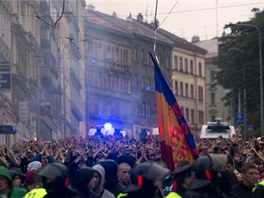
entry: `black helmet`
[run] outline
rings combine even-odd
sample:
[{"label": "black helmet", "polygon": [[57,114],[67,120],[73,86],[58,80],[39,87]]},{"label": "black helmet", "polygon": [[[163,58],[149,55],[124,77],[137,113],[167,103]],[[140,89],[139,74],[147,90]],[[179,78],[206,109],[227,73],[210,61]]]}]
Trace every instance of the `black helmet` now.
[{"label": "black helmet", "polygon": [[166,177],[170,175],[170,170],[159,165],[155,162],[146,161],[135,166],[131,171],[130,176],[131,182],[125,190],[124,192],[131,192],[139,190],[143,188],[148,189],[154,188],[153,187],[153,182],[157,180],[161,180],[166,178]]},{"label": "black helmet", "polygon": [[56,162],[48,164],[37,173],[37,176],[41,178],[41,182],[44,188],[46,188],[46,189],[48,193],[54,191],[58,190],[69,185],[69,176],[70,176],[68,168],[63,164]]},{"label": "black helmet", "polygon": [[193,165],[193,169],[195,173],[195,178],[192,182],[189,188],[193,190],[193,189],[197,189],[205,186],[217,180],[217,172],[221,171],[225,166],[228,162],[228,155],[224,154],[212,154],[200,157],[195,161]]}]

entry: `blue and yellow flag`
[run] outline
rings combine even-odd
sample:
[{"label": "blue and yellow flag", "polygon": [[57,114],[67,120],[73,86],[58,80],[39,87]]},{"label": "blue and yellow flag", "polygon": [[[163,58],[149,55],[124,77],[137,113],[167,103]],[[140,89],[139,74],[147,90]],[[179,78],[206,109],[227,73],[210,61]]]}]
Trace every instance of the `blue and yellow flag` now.
[{"label": "blue and yellow flag", "polygon": [[193,136],[187,123],[181,111],[177,101],[160,70],[159,65],[153,55],[150,52],[150,55],[154,64],[155,80],[156,106],[157,115],[159,132],[159,139],[161,147],[161,151],[162,159],[167,165],[170,170],[174,170],[175,166],[178,162],[178,161],[185,160],[189,161],[191,163],[199,156],[199,152],[196,148]]}]

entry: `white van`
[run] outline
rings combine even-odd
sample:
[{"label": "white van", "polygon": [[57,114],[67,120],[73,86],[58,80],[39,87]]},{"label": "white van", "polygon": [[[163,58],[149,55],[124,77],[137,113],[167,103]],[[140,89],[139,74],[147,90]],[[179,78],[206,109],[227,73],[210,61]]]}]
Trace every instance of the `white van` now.
[{"label": "white van", "polygon": [[227,124],[227,122],[207,122],[207,125],[203,125],[201,130],[200,137],[202,139],[215,139],[221,135],[223,138],[227,138],[232,137],[233,133],[234,135],[236,134],[235,127]]}]

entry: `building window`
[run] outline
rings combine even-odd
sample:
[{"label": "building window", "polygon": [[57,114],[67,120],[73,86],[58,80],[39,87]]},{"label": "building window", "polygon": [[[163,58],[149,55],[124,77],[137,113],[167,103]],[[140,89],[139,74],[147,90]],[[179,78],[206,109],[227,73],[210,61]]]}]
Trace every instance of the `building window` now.
[{"label": "building window", "polygon": [[204,124],[204,115],[203,111],[199,111],[199,124],[202,124],[200,125]]},{"label": "building window", "polygon": [[146,113],[147,116],[151,116],[151,105],[152,104],[148,103]]},{"label": "building window", "polygon": [[141,60],[143,64],[145,61],[145,50],[143,48],[141,54]]},{"label": "building window", "polygon": [[98,115],[102,115],[103,113],[103,103],[101,102],[99,102],[98,107],[99,105],[98,111]]},{"label": "building window", "polygon": [[137,90],[138,86],[138,74],[135,74],[134,77],[134,88],[136,88]]},{"label": "building window", "polygon": [[178,81],[175,81],[175,95],[178,95]]},{"label": "building window", "polygon": [[211,82],[215,82],[216,80],[216,72],[215,71],[211,71],[210,74],[210,78]]},{"label": "building window", "polygon": [[189,59],[185,58],[185,72],[188,73],[188,60]]},{"label": "building window", "polygon": [[138,111],[139,107],[138,108],[138,104],[137,101],[134,105],[134,112],[133,110],[134,114],[134,115],[138,115]]},{"label": "building window", "polygon": [[203,101],[203,87],[202,86],[198,86],[198,99],[199,101]]},{"label": "building window", "polygon": [[194,118],[195,120],[194,110],[195,109],[191,109],[191,123],[194,124],[195,122],[195,121]]},{"label": "building window", "polygon": [[185,96],[188,97],[189,97],[189,87],[188,83],[185,83]]},{"label": "building window", "polygon": [[185,117],[188,122],[189,120],[189,108],[186,108],[186,116]]},{"label": "building window", "polygon": [[180,66],[180,71],[183,72],[183,59],[184,58],[180,57],[180,64],[179,62]]},{"label": "building window", "polygon": [[145,88],[145,90],[150,91],[151,91],[151,78],[149,77],[147,77],[147,84]]},{"label": "building window", "polygon": [[190,88],[190,97],[193,98],[194,98],[194,87],[191,83]]},{"label": "building window", "polygon": [[178,70],[178,56],[174,56],[174,65],[173,63],[174,68],[172,69]]},{"label": "building window", "polygon": [[190,60],[190,73],[193,74],[194,74],[193,67],[193,60]]},{"label": "building window", "polygon": [[118,46],[117,48],[116,46],[115,54],[116,58],[115,56],[115,61],[118,62],[120,61],[119,50]]},{"label": "building window", "polygon": [[171,57],[169,56],[167,56],[167,68],[170,68],[171,67],[171,63],[170,65],[171,61]]},{"label": "building window", "polygon": [[183,96],[183,82],[180,82],[180,95]]},{"label": "building window", "polygon": [[199,73],[198,73],[201,78],[202,76],[202,65],[199,61],[198,70]]},{"label": "building window", "polygon": [[182,105],[180,108],[182,113],[184,114],[184,107]]},{"label": "building window", "polygon": [[138,61],[138,49],[136,47],[134,50],[134,61]]},{"label": "building window", "polygon": [[143,105],[142,111],[142,115],[145,116],[146,116],[146,103],[144,101],[142,105]]},{"label": "building window", "polygon": [[144,76],[142,76],[142,89],[145,90],[146,81],[146,77]]},{"label": "building window", "polygon": [[211,105],[214,106],[215,106],[215,93],[211,93],[210,96],[211,94],[210,98],[211,96]]}]

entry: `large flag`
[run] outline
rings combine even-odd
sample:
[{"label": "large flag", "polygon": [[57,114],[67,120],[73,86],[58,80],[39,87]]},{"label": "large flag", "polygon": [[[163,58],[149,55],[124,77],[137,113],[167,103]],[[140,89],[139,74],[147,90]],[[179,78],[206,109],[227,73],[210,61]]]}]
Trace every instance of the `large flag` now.
[{"label": "large flag", "polygon": [[173,94],[160,70],[159,65],[151,52],[150,55],[154,64],[155,80],[156,103],[156,107],[158,123],[159,135],[159,139],[161,147],[161,151],[162,159],[167,165],[170,170],[174,170],[175,166],[179,160],[188,160],[191,164],[199,156],[199,152],[196,148],[192,133],[191,134],[190,129],[181,111],[177,101]]}]

